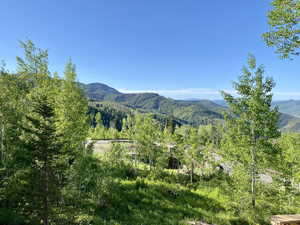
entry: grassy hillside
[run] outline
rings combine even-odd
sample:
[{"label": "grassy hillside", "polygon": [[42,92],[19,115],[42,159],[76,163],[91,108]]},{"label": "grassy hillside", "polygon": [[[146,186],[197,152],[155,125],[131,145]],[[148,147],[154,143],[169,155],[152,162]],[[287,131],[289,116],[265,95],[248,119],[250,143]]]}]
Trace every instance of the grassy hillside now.
[{"label": "grassy hillside", "polygon": [[264,195],[260,196],[255,214],[251,217],[251,209],[243,211],[243,213],[236,211],[235,203],[232,202],[233,195],[232,188],[232,181],[229,175],[216,171],[202,176],[196,176],[193,184],[190,183],[190,176],[187,172],[167,169],[149,171],[148,165],[140,162],[134,168],[132,163],[120,157],[111,161],[109,156],[97,155],[95,156],[87,156],[90,163],[92,161],[93,170],[105,171],[101,173],[96,173],[91,176],[86,167],[83,171],[83,175],[94,181],[101,181],[103,190],[100,203],[96,201],[93,195],[88,196],[85,207],[78,218],[84,225],[88,221],[92,224],[137,225],[154,225],[158,224],[173,225],[204,224],[235,225],[266,224],[273,212],[279,212],[276,208],[277,204],[271,205],[274,200],[272,194],[268,194],[272,186],[260,184],[265,191]]}]

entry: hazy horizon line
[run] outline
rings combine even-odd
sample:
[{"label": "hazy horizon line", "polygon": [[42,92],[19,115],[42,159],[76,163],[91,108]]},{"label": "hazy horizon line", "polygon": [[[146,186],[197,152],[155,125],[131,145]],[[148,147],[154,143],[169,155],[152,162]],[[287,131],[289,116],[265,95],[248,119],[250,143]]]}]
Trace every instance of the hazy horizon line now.
[{"label": "hazy horizon line", "polygon": [[[233,95],[237,95],[235,91],[233,90],[219,90],[208,88],[197,88],[175,89],[140,89],[142,90],[125,89],[119,88],[118,91],[122,93],[128,94],[133,93],[131,94],[144,93],[156,93],[165,97],[167,97],[180,100],[187,100],[191,99],[198,100],[205,99],[218,101],[216,100],[224,100],[219,92],[224,91],[228,93]],[[288,92],[277,91],[273,92],[273,98],[275,101],[286,100],[300,100],[300,92]]]}]

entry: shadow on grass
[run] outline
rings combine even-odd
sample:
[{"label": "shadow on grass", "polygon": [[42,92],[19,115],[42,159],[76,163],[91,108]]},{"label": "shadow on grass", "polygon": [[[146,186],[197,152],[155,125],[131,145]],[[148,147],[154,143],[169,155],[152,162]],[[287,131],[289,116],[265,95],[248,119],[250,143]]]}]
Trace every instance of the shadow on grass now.
[{"label": "shadow on grass", "polygon": [[217,201],[197,194],[187,189],[183,189],[176,185],[167,184],[159,182],[146,182],[138,180],[136,181],[125,181],[115,188],[114,192],[109,194],[106,205],[98,208],[97,213],[99,215],[107,221],[114,221],[120,224],[136,225],[145,224],[182,224],[182,221],[189,219],[195,219],[197,220],[206,219],[221,211],[225,210]]}]

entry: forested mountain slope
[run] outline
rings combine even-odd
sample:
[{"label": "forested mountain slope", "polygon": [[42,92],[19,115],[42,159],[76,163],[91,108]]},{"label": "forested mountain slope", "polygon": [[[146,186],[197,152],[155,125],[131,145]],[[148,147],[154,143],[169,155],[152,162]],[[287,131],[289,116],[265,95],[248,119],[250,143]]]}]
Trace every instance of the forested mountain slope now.
[{"label": "forested mountain slope", "polygon": [[284,132],[295,132],[300,133],[300,118],[287,114],[283,113],[282,112],[279,121],[279,125],[280,129]]},{"label": "forested mountain slope", "polygon": [[[176,100],[164,97],[156,93],[142,93],[124,94],[109,86],[101,83],[93,83],[89,84],[81,84],[87,96],[94,104],[99,103],[106,108],[106,112],[108,107],[112,107],[126,114],[130,110],[137,110],[140,112],[151,112],[156,114],[160,117],[165,117],[162,115],[168,115],[174,117],[175,120],[183,124],[199,125],[204,124],[209,124],[218,121],[222,121],[223,118],[222,113],[227,109],[222,100],[216,102],[208,100]],[[300,101],[290,100],[292,101],[275,101],[273,106],[278,106],[281,113],[279,124],[282,131],[287,132],[300,132],[300,118],[295,117],[300,113]]]},{"label": "forested mountain slope", "polygon": [[91,83],[89,84],[81,84],[83,89],[84,89],[89,99],[93,100],[102,101],[108,99],[112,96],[115,96],[123,94],[119,92],[116,89],[112,88],[107,85],[100,83]]},{"label": "forested mountain slope", "polygon": [[280,112],[292,115],[292,116],[299,117],[300,119],[300,100],[287,100],[285,101],[274,101],[273,105],[276,106],[278,106]]},{"label": "forested mountain slope", "polygon": [[[300,118],[300,100],[282,100],[276,101],[275,99],[272,104],[273,107],[277,106],[278,107],[280,112],[283,113],[288,114],[293,116],[298,117]],[[226,106],[226,102],[223,100],[214,100],[215,103],[220,105],[222,106]]]},{"label": "forested mountain slope", "polygon": [[119,104],[126,107],[147,112],[151,112],[161,114],[166,114],[177,118],[191,124],[195,125],[206,124],[213,122],[211,121],[222,119],[222,112],[226,109],[223,107],[218,105],[213,102],[208,100],[190,101],[176,100],[169,98],[167,98],[155,93],[145,93],[125,94],[121,93],[116,90],[105,85],[100,83],[94,83],[83,85],[83,86],[87,96],[91,101],[98,102],[110,102]]}]

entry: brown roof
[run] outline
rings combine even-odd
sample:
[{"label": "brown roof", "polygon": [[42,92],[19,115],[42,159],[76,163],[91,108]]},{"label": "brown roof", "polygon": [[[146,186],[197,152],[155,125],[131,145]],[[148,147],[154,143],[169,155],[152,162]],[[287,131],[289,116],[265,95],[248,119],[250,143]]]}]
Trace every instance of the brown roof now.
[{"label": "brown roof", "polygon": [[296,214],[298,215],[275,215],[271,217],[271,221],[274,222],[278,223],[287,222],[300,222],[300,214]]}]

